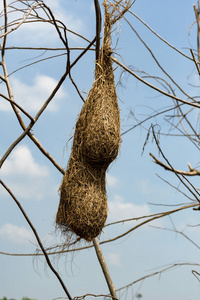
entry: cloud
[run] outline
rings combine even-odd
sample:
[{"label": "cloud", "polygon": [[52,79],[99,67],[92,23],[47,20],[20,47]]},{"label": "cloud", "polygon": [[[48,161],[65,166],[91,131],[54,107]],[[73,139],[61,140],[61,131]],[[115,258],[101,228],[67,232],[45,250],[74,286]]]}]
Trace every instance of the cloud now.
[{"label": "cloud", "polygon": [[21,145],[17,148],[16,148],[5,163],[5,165],[2,169],[1,175],[17,176],[15,175],[30,177],[28,178],[39,177],[45,177],[49,175],[49,173],[47,167],[41,166],[35,162],[30,150],[29,150],[27,146],[23,145]]},{"label": "cloud", "polygon": [[185,210],[181,215],[179,219],[176,220],[175,226],[176,230],[185,233],[186,235],[191,234],[195,234],[199,232],[200,225],[199,218],[198,214],[194,214],[193,211]]},{"label": "cloud", "polygon": [[[29,22],[27,23],[23,23],[17,30],[13,31],[9,37],[8,42],[11,41],[12,45],[17,42],[17,45],[21,45],[26,44],[33,46],[33,45],[38,46],[51,46],[58,47],[58,43],[60,40],[58,33],[54,25],[48,22]],[[54,15],[56,20],[60,20],[67,28],[80,34],[87,32],[85,25],[81,19],[77,17],[72,13],[65,9],[65,3],[61,1],[56,1],[48,0],[44,2],[50,8]],[[40,18],[49,20],[47,16],[42,9],[38,9],[37,12]],[[12,15],[15,19],[24,17],[24,10],[19,11]],[[77,36],[68,32],[68,38],[70,37],[73,41],[77,41]],[[26,9],[28,8],[26,6],[20,5],[21,8]],[[60,46],[64,46],[61,43]]]},{"label": "cloud", "polygon": [[[116,221],[129,219],[136,218],[136,219],[140,217],[151,215],[153,214],[150,210],[149,206],[147,204],[143,204],[139,205],[129,202],[125,202],[123,198],[120,195],[116,194],[114,196],[114,200],[108,202],[109,212],[109,219],[108,223],[110,222],[114,222]],[[162,226],[162,221],[159,219],[150,222],[145,225],[144,225],[146,229],[148,225],[157,226]],[[136,225],[136,222],[138,225],[140,221],[136,220],[136,221],[127,222],[123,223],[128,226]],[[147,220],[147,218],[141,220],[141,222],[145,220]]]},{"label": "cloud", "polygon": [[[43,75],[37,75],[33,80],[31,84],[26,84],[18,78],[14,78],[14,76],[11,80],[11,84],[15,97],[15,101],[21,106],[28,112],[32,112],[36,113],[40,109],[51,93],[55,87],[57,83],[55,79],[49,76]],[[59,102],[62,98],[67,97],[67,93],[64,90],[62,86],[57,93],[54,98],[46,108],[47,111],[56,112],[59,107]],[[0,110],[5,111],[11,111],[10,104],[9,106],[6,100],[0,102]]]},{"label": "cloud", "polygon": [[34,159],[30,150],[26,145],[19,145],[11,154],[4,164],[1,171],[1,175],[7,179],[8,185],[12,187],[12,191],[13,190],[16,197],[20,197],[28,199],[33,199],[40,200],[51,194],[56,193],[57,188],[50,175],[49,169],[47,167],[37,163]]},{"label": "cloud", "polygon": [[118,185],[120,181],[119,180],[116,176],[110,175],[108,172],[106,175],[106,180],[108,187],[114,187]]},{"label": "cloud", "polygon": [[148,195],[153,192],[154,194],[155,190],[155,186],[153,185],[152,184],[149,180],[150,179],[144,179],[142,180],[137,180],[136,182],[136,186],[139,192],[144,195]]},{"label": "cloud", "polygon": [[124,202],[124,199],[119,195],[115,194],[114,197],[114,201],[108,203],[109,207],[109,214],[112,221],[123,220],[121,219],[126,219],[143,216],[150,214],[150,210],[147,204],[139,205],[134,204],[129,202]]},{"label": "cloud", "polygon": [[10,241],[14,243],[20,244],[24,244],[31,241],[31,242],[35,241],[34,235],[33,234],[31,230],[24,227],[20,227],[12,224],[7,223],[0,228],[0,236],[4,239]]},{"label": "cloud", "polygon": [[104,256],[106,256],[106,260],[109,264],[114,266],[119,267],[121,266],[120,255],[117,253],[109,252]]}]

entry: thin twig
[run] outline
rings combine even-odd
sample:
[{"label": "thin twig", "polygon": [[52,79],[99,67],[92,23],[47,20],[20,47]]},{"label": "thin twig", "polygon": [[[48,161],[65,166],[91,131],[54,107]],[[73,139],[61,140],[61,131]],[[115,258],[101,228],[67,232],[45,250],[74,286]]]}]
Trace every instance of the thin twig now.
[{"label": "thin twig", "polygon": [[164,167],[164,169],[169,171],[176,172],[178,174],[184,175],[187,176],[194,176],[198,175],[198,176],[200,175],[200,171],[192,168],[188,162],[188,164],[190,171],[185,171],[174,169],[169,166],[165,164],[159,160],[151,153],[148,154],[155,160],[153,162],[163,167]]},{"label": "thin twig", "polygon": [[[0,161],[0,168],[1,168],[4,162],[18,143],[28,134],[29,138],[33,141],[42,152],[57,168],[64,175],[64,171],[53,158],[45,149],[34,136],[34,135],[30,133],[30,131],[35,123],[43,112],[49,103],[55,95],[57,91],[65,79],[68,74],[68,71],[66,71],[54,89],[51,94],[42,107],[39,111],[34,119],[34,123],[30,123],[27,127],[23,126],[24,131],[15,141],[8,149]],[[94,44],[95,40],[94,38],[93,40],[82,52],[74,61],[71,65],[70,68],[72,68],[79,60],[88,50],[93,44]]]},{"label": "thin twig", "polygon": [[171,231],[179,234],[185,238],[186,239],[192,244],[200,250],[200,246],[196,243],[184,233],[182,231],[178,231],[175,227],[174,229],[161,227],[153,226],[150,227],[161,230]]},{"label": "thin twig", "polygon": [[[66,48],[52,47],[23,47],[17,46],[14,46],[10,47],[6,47],[5,50],[36,50],[41,51],[39,50],[44,51],[64,51],[62,50],[66,51]],[[86,48],[84,47],[69,47],[70,50],[79,50],[77,51],[83,50]],[[95,49],[93,48],[88,49],[91,51],[95,51]]]},{"label": "thin twig", "polygon": [[118,291],[122,291],[120,290],[126,289],[135,284],[136,283],[137,283],[153,276],[158,275],[159,275],[164,272],[171,270],[171,269],[183,266],[200,266],[200,264],[196,263],[189,263],[185,262],[187,263],[176,263],[165,268],[159,271],[157,271],[155,272],[140,278],[127,285],[122,287],[116,290]]},{"label": "thin twig", "polygon": [[162,41],[174,50],[176,51],[183,56],[190,60],[192,60],[192,58],[181,51],[171,44],[166,40],[163,38],[155,31],[146,23],[138,16],[133,12],[129,10],[129,13],[133,15],[136,18],[145,26],[156,36]]},{"label": "thin twig", "polygon": [[[159,151],[164,159],[173,171],[176,176],[177,176],[180,181],[190,192],[195,198],[198,202],[200,202],[199,197],[198,198],[199,194],[198,192],[191,183],[190,181],[189,184],[195,191],[198,195],[198,197],[191,189],[184,181],[184,180],[182,179],[188,180],[184,177],[184,175],[179,176],[179,174],[175,172],[175,170],[172,165],[171,165],[169,161],[165,156],[163,152],[155,135],[155,133],[152,125],[152,130],[153,136]],[[183,179],[182,178],[183,176]]]},{"label": "thin twig", "polygon": [[121,135],[123,135],[127,133],[132,130],[141,125],[145,122],[161,114],[163,114],[170,111],[175,109],[177,107],[170,107],[170,108],[160,112],[158,112],[154,114],[139,122],[135,125],[123,132]]},{"label": "thin twig", "polygon": [[200,69],[197,61],[195,57],[194,53],[192,49],[190,49],[190,51],[192,55],[193,59],[195,63],[195,65],[197,69],[199,76],[200,74]]},{"label": "thin twig", "polygon": [[29,114],[18,104],[11,99],[0,93],[0,97],[4,98],[6,100],[11,103],[22,111],[33,123],[34,121],[34,120],[32,116],[29,115],[31,114]]},{"label": "thin twig", "polygon": [[69,77],[77,92],[82,101],[85,103],[85,100],[82,95],[78,88],[71,75],[71,71],[69,74]]},{"label": "thin twig", "polygon": [[[187,209],[199,207],[199,202],[194,202],[196,203],[184,205],[178,208],[165,212],[163,212],[152,215],[152,217],[147,220],[146,220],[126,231],[120,235],[117,236],[108,240],[103,241],[98,244],[102,245],[108,243],[113,242],[124,237],[129,234],[133,231],[148,223],[158,219],[161,218],[165,217],[180,211]],[[63,253],[73,252],[87,249],[91,248],[95,245],[90,245],[78,248],[70,249],[63,249],[63,244],[62,246],[62,250],[60,251],[49,252],[48,255],[55,255]],[[37,256],[44,255],[39,253],[33,254],[24,254],[10,253],[0,252],[0,254],[14,256]],[[120,221],[123,222],[124,222],[124,220]],[[150,214],[149,217],[151,216]]]},{"label": "thin twig", "polygon": [[28,12],[27,12],[23,18],[16,26],[12,28],[8,31],[4,32],[1,36],[0,34],[0,38],[7,36],[8,34],[16,30],[23,24],[30,14],[33,9],[42,4],[44,3],[42,2],[40,2],[36,4],[31,7],[30,8]]},{"label": "thin twig", "polygon": [[183,90],[176,82],[166,71],[161,65],[160,63],[155,56],[153,52],[146,43],[141,37],[138,33],[134,28],[130,22],[129,22],[125,16],[123,18],[125,19],[127,23],[136,35],[146,48],[149,52],[156,63],[157,65],[161,70],[172,82],[185,96],[192,100],[195,100],[191,97],[185,92]]},{"label": "thin twig", "polygon": [[197,26],[197,45],[198,59],[200,62],[200,13],[199,8],[200,10],[200,4],[199,0],[198,1],[198,10],[195,4],[193,6],[195,14]]},{"label": "thin twig", "polygon": [[162,90],[151,84],[145,80],[143,79],[126,66],[118,61],[116,58],[112,57],[113,62],[114,62],[125,70],[136,78],[140,81],[142,82],[151,88],[166,96],[181,102],[182,103],[195,107],[200,108],[200,105],[196,102],[190,102],[168,93]]}]

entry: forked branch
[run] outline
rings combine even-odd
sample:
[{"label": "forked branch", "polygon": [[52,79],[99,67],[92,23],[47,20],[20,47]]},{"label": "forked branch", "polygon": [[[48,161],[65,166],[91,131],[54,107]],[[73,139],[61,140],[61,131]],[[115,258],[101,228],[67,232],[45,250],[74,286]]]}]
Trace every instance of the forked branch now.
[{"label": "forked branch", "polygon": [[153,162],[161,166],[166,170],[177,173],[178,174],[184,175],[187,176],[194,176],[198,175],[198,176],[200,175],[200,171],[193,168],[192,168],[190,164],[188,162],[189,171],[184,171],[175,169],[162,162],[155,157],[152,153],[149,153],[152,158],[154,159]]}]

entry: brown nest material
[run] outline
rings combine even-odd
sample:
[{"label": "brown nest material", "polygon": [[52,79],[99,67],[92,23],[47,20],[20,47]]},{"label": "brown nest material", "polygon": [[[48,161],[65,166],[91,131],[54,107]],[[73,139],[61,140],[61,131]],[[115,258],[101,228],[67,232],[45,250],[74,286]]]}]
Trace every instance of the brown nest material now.
[{"label": "brown nest material", "polygon": [[104,38],[100,55],[98,61],[96,62],[95,79],[94,83],[77,121],[73,147],[79,149],[80,155],[91,164],[102,167],[106,169],[113,160],[117,157],[120,145],[121,138],[120,137],[120,113],[118,104],[113,71],[111,57],[112,52],[110,44],[111,24],[111,18],[106,5],[105,6]]},{"label": "brown nest material", "polygon": [[80,114],[78,121],[77,121],[73,147],[79,148],[81,152],[80,155],[86,159],[91,164],[107,168],[112,161],[116,158],[119,150],[121,138],[120,137],[120,114],[118,105],[113,72],[110,56],[109,56],[104,53],[101,55],[96,67],[96,78],[92,88]]},{"label": "brown nest material", "polygon": [[59,208],[57,213],[56,222],[63,232],[66,233],[71,230],[81,237],[90,242],[92,239],[100,234],[107,218],[107,201],[105,187],[105,172],[100,169],[93,168],[71,158],[61,186],[60,201]]},{"label": "brown nest material", "polygon": [[100,234],[107,218],[107,203],[105,181],[105,173],[110,163],[117,157],[121,141],[120,134],[120,117],[111,58],[112,53],[110,44],[111,28],[116,19],[115,8],[110,15],[108,8],[107,1],[104,0],[105,14],[103,43],[98,61],[96,62],[95,79],[94,83],[77,121],[76,126],[70,160],[60,188],[60,202],[56,218],[56,223],[63,233],[68,234],[70,230],[89,242]]}]

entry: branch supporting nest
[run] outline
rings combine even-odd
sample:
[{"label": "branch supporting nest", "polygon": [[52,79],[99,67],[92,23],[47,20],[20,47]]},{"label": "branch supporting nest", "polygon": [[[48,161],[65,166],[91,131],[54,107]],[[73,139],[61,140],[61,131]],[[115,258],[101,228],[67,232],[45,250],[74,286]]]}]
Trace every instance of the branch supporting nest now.
[{"label": "branch supporting nest", "polygon": [[118,300],[118,299],[113,282],[111,277],[106,263],[103,256],[99,242],[97,238],[94,238],[93,240],[93,244],[95,248],[96,253],[103,272],[109,289],[111,295],[114,300]]}]

